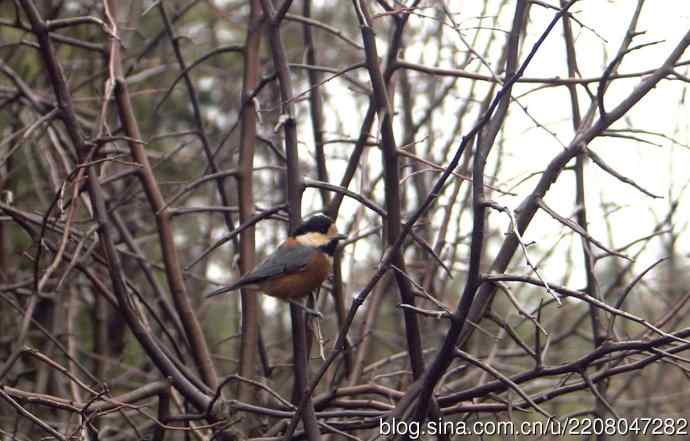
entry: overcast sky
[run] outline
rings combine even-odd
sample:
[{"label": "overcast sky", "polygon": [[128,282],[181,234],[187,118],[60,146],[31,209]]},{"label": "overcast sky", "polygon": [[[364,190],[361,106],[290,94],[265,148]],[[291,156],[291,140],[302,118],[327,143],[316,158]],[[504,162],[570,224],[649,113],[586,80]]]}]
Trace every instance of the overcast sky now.
[{"label": "overcast sky", "polygon": [[[587,164],[586,179],[591,234],[608,244],[608,235],[600,207],[601,200],[622,207],[612,215],[614,246],[619,246],[651,233],[656,223],[669,209],[669,190],[674,199],[690,179],[689,112],[684,90],[687,84],[677,81],[664,81],[612,128],[627,128],[663,134],[676,140],[653,135],[637,135],[657,145],[616,138],[598,138],[589,147],[615,169],[650,191],[665,198],[654,200],[607,174],[591,163]],[[514,103],[504,128],[506,159],[496,182],[506,188],[533,172],[543,170],[549,162],[573,137],[569,98],[566,87],[556,87],[521,96],[536,87],[533,83],[514,87],[513,95],[546,130],[540,128]],[[611,1],[599,0],[582,0],[571,10],[586,28],[574,24],[579,67],[583,77],[599,77],[621,43],[637,2],[632,0]],[[629,54],[619,69],[620,74],[658,68],[690,26],[690,0],[657,0],[646,2],[638,30],[646,32],[634,39],[634,44],[661,42]],[[326,108],[326,124],[328,129],[356,139],[366,107],[361,97],[354,97],[346,83],[335,80],[324,85],[330,95],[338,97],[336,104]],[[567,77],[562,26],[558,25],[550,35],[526,72],[527,77]],[[491,31],[488,27],[499,2],[493,0],[487,17],[479,18],[479,1],[454,1],[447,3],[468,42],[477,31],[486,39]],[[525,237],[527,241],[535,240],[540,250],[551,248],[565,229],[541,211],[531,224]],[[574,208],[574,174],[565,171],[547,195],[546,202],[564,216],[572,215]],[[555,11],[533,6],[522,58],[553,17]],[[606,108],[612,108],[633,89],[640,79],[614,81],[606,93]],[[539,177],[533,177],[513,189],[517,196],[494,196],[499,203],[515,208],[532,189]],[[690,217],[690,198],[684,196],[678,211],[679,229],[685,228],[678,244],[685,250],[690,249],[690,238],[685,224]],[[557,280],[564,270],[564,253],[571,240],[561,241],[562,250],[546,263],[544,270],[551,280]],[[415,63],[435,49],[409,40],[405,58]],[[461,106],[462,88],[469,80],[458,82],[458,100],[449,100],[444,111],[450,128],[454,125],[454,111]],[[658,239],[650,250],[639,258],[638,267],[642,269],[661,256],[662,251]],[[315,190],[305,193],[303,212],[319,208]],[[498,29],[509,30],[514,8],[511,4],[500,18]],[[576,269],[572,282],[576,287],[584,285],[580,257],[575,255]],[[409,25],[422,29],[434,25],[427,17],[412,17]],[[300,140],[309,146],[312,140],[309,123],[300,124]],[[462,46],[462,41],[450,30],[443,44]],[[331,182],[339,182],[343,167],[330,165]],[[492,225],[508,226],[507,218],[501,214],[491,214]],[[369,154],[369,167],[380,167],[380,153],[372,150]],[[388,35],[379,31],[379,52],[383,54]],[[583,112],[588,108],[588,97],[580,87],[579,91]],[[456,67],[457,60],[446,57],[440,67]],[[343,208],[343,213],[351,213],[356,205],[349,201]],[[496,71],[497,55],[486,59]],[[366,258],[369,250],[359,247],[359,258]],[[442,126],[438,134],[439,147],[444,142]],[[340,153],[345,159],[350,145],[344,145]],[[366,72],[360,71],[362,81],[369,81]],[[482,67],[479,73],[490,74],[489,68]],[[688,67],[682,67],[679,72],[688,75]],[[433,15],[433,10],[425,9],[424,15]],[[353,190],[358,191],[358,182],[353,182]],[[690,60],[687,52],[680,60]],[[488,247],[488,253],[496,252],[494,247]],[[427,1],[422,4],[432,5],[436,2]],[[473,71],[478,63],[467,68]]]}]

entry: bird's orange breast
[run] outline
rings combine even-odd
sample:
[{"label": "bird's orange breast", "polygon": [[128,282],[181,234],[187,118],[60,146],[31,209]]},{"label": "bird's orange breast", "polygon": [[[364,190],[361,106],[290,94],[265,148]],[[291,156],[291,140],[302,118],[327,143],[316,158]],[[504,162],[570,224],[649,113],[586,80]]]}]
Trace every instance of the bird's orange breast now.
[{"label": "bird's orange breast", "polygon": [[331,263],[329,258],[322,252],[315,252],[314,256],[302,271],[290,274],[282,275],[266,281],[261,284],[261,289],[267,294],[278,298],[287,299],[300,298],[306,296],[321,286],[323,282],[329,275],[331,268]]}]

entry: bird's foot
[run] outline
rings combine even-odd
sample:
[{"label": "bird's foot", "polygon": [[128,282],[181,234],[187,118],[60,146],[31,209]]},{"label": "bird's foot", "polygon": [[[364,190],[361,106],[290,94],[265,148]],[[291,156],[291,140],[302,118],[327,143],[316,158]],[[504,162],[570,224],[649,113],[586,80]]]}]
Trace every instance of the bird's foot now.
[{"label": "bird's foot", "polygon": [[288,301],[288,302],[302,309],[308,314],[320,320],[324,318],[322,314],[319,311],[309,308],[303,304],[297,301],[289,300]]}]

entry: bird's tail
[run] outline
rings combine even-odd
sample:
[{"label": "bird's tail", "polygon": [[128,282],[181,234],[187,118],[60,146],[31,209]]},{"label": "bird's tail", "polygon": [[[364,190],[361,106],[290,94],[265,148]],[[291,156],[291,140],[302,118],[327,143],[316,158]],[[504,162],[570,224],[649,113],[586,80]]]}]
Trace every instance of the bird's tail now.
[{"label": "bird's tail", "polygon": [[223,294],[232,291],[238,290],[239,288],[238,284],[236,283],[232,283],[234,284],[220,288],[209,293],[204,296],[208,298]]}]

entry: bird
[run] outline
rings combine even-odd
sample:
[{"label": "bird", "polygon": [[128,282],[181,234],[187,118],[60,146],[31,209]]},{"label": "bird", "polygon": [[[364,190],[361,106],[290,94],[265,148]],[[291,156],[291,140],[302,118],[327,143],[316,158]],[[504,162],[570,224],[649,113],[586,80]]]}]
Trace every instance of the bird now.
[{"label": "bird", "polygon": [[345,240],[347,236],[339,233],[333,220],[328,216],[322,213],[317,213],[306,218],[283,243],[272,253],[252,270],[227,286],[214,291],[206,295],[207,298],[243,288],[258,290],[270,296],[291,302],[305,297],[320,287],[331,271],[333,257],[340,241]]}]

